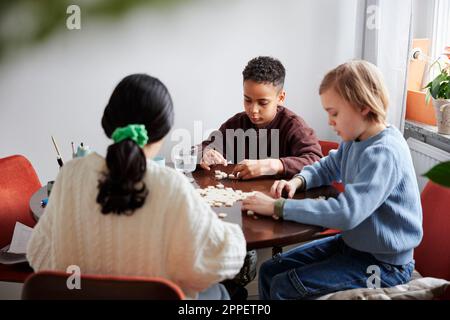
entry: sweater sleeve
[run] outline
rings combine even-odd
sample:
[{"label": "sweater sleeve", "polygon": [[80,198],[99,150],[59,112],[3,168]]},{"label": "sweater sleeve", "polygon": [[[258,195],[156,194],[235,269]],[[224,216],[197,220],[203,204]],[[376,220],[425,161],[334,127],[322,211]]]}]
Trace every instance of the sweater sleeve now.
[{"label": "sweater sleeve", "polygon": [[285,157],[281,157],[280,160],[282,162],[284,169],[283,175],[289,179],[299,172],[306,166],[314,163],[322,157],[321,149],[313,130],[304,123],[302,122],[294,122],[294,124],[290,130],[290,134],[287,136],[290,151],[290,155]]},{"label": "sweater sleeve", "polygon": [[57,214],[60,209],[61,193],[63,183],[64,167],[58,175],[53,186],[45,211],[35,226],[28,244],[26,256],[29,263],[35,272],[42,270],[46,270],[53,269],[52,264],[52,258],[53,228],[53,222],[55,214]]},{"label": "sweater sleeve", "polygon": [[[341,193],[337,198],[330,198],[326,200],[305,199],[303,200],[286,200],[283,210],[283,215],[284,219],[312,225],[318,225],[330,228],[336,228],[344,231],[352,229],[357,226],[367,218],[378,208],[383,204],[391,193],[396,184],[397,178],[397,169],[394,155],[392,151],[387,148],[380,146],[365,149],[357,164],[359,168],[355,168],[358,172],[354,180],[350,183],[346,183],[345,192]],[[316,179],[309,177],[309,181],[324,181],[324,177]]]},{"label": "sweater sleeve", "polygon": [[179,196],[174,208],[178,213],[178,222],[174,228],[172,245],[168,250],[170,257],[169,274],[183,286],[189,287],[196,291],[200,291],[212,285],[225,279],[234,277],[241,270],[246,254],[246,242],[241,228],[237,225],[224,222],[218,218],[215,212],[208,206],[191,185],[183,185],[183,190],[178,192]]},{"label": "sweater sleeve", "polygon": [[304,167],[300,174],[305,180],[307,189],[309,189],[322,186],[329,185],[334,181],[341,182],[341,166],[342,156],[344,145],[345,144],[341,144],[338,150],[331,150],[327,156],[323,158],[311,165]]}]

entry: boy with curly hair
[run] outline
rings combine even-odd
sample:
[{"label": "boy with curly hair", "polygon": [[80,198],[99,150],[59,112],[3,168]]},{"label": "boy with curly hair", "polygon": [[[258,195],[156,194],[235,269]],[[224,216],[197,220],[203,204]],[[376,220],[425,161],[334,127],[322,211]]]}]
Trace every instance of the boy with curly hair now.
[{"label": "boy with curly hair", "polygon": [[284,88],[285,69],[279,60],[265,56],[260,56],[249,61],[243,72],[244,106],[245,111],[235,115],[228,120],[202,144],[203,152],[200,164],[203,169],[210,170],[210,166],[219,164],[227,165],[227,159],[237,164],[233,173],[237,177],[244,180],[263,176],[276,175],[290,178],[301,170],[304,166],[309,165],[317,161],[322,157],[321,148],[314,132],[303,119],[290,110],[283,106],[286,95]]}]

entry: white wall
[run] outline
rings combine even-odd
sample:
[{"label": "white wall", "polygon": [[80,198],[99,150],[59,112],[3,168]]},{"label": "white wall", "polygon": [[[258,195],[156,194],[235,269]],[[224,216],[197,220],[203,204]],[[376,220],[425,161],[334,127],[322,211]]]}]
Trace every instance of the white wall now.
[{"label": "white wall", "polygon": [[[242,70],[249,59],[259,55],[269,55],[279,58],[286,67],[287,106],[305,118],[322,139],[338,140],[327,124],[326,114],[322,110],[317,92],[320,81],[327,70],[354,57],[355,43],[356,0],[289,0],[279,1],[261,0],[207,1],[188,1],[170,9],[138,9],[119,20],[91,20],[82,16],[82,30],[69,32],[63,24],[60,31],[45,43],[14,53],[0,64],[0,157],[21,153],[29,158],[37,171],[42,183],[54,179],[57,173],[57,165],[50,135],[54,135],[66,160],[70,158],[70,141],[84,142],[103,155],[109,142],[100,127],[102,113],[113,88],[121,78],[130,73],[143,72],[159,77],[168,87],[172,94],[176,112],[175,128],[193,129],[193,121],[202,120],[204,130],[215,128],[235,113],[242,111]],[[163,154],[169,157],[170,141],[166,141]]]}]

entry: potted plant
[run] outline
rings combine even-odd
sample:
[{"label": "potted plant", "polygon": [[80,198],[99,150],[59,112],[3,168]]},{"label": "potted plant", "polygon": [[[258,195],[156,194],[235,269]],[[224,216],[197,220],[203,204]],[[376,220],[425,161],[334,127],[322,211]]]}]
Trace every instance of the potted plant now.
[{"label": "potted plant", "polygon": [[447,58],[443,63],[443,67],[438,59],[432,66],[437,63],[440,70],[439,74],[431,81],[428,84],[425,88],[427,89],[426,101],[427,105],[431,97],[435,112],[437,122],[438,133],[446,134],[450,134],[450,64]]}]

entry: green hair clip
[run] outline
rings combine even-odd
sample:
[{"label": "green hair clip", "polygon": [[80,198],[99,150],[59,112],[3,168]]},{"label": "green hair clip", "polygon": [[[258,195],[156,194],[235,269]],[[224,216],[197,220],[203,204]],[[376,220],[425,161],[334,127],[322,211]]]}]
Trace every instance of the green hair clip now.
[{"label": "green hair clip", "polygon": [[147,130],[144,125],[134,124],[130,124],[125,127],[120,127],[115,129],[111,137],[115,143],[121,142],[126,139],[131,139],[142,148],[146,144],[148,140]]}]

